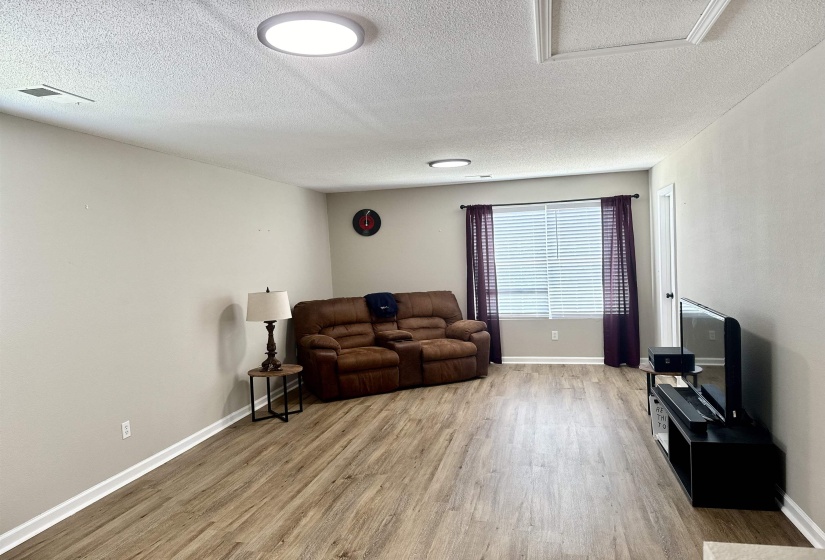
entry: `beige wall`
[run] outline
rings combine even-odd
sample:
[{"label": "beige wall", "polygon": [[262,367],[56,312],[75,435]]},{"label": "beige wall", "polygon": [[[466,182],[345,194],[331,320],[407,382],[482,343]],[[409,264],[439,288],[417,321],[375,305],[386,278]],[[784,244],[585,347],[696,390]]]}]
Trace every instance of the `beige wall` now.
[{"label": "beige wall", "polygon": [[825,270],[825,43],[820,43],[651,171],[651,192],[675,182],[678,281],[680,296],[692,298],[740,320],[743,333],[743,385],[746,410],[770,428],[786,456],[786,491],[820,527],[825,527],[825,406],[825,367],[822,359],[825,337],[825,298],[823,294]]},{"label": "beige wall", "polygon": [[[648,172],[628,172],[473,184],[332,194],[327,195],[334,290],[336,296],[358,296],[377,291],[395,292],[446,289],[455,293],[466,317],[465,216],[460,204],[523,202],[605,196],[639,193],[642,198],[633,202],[634,231],[636,243],[640,301],[641,339],[644,356],[653,336],[652,328]],[[504,357],[603,357],[601,319],[569,319],[564,320],[510,320],[502,322],[502,344]],[[364,207],[378,212],[382,220],[381,231],[372,237],[363,237],[354,232],[351,223],[353,214]],[[551,341],[550,330],[559,330],[560,341]]]},{"label": "beige wall", "polygon": [[[266,338],[264,325],[245,323],[246,293],[267,288],[288,290],[292,301],[332,296],[325,197],[318,193],[195,162],[0,114],[0,448],[0,533],[10,529],[233,412],[249,405],[246,371],[262,361]],[[284,358],[286,323],[278,322],[279,355]],[[133,437],[122,441],[120,424],[130,419]]]}]

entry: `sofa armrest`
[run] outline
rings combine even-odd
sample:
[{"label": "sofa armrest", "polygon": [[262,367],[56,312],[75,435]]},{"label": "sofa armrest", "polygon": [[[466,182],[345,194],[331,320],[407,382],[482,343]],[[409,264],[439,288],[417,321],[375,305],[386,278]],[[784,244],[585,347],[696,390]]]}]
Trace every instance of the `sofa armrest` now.
[{"label": "sofa armrest", "polygon": [[487,377],[490,361],[489,357],[490,353],[491,338],[489,333],[485,330],[470,335],[469,342],[473,343],[477,348],[476,360],[477,360],[476,372],[479,377]]},{"label": "sofa armrest", "polygon": [[457,339],[465,341],[469,341],[471,335],[486,330],[486,323],[474,320],[459,320],[448,326],[446,330],[446,336],[449,338]]},{"label": "sofa armrest", "polygon": [[376,339],[380,345],[384,345],[389,342],[395,341],[412,340],[412,334],[406,331],[398,330],[388,330],[376,334]]},{"label": "sofa armrest", "polygon": [[301,338],[299,345],[306,349],[327,349],[334,350],[337,355],[341,350],[340,344],[333,338],[325,335],[314,334],[316,335],[308,335]]},{"label": "sofa armrest", "polygon": [[333,349],[298,347],[298,361],[304,368],[302,376],[309,390],[321,400],[326,401],[337,399],[340,395],[338,386],[337,365],[338,354]]}]

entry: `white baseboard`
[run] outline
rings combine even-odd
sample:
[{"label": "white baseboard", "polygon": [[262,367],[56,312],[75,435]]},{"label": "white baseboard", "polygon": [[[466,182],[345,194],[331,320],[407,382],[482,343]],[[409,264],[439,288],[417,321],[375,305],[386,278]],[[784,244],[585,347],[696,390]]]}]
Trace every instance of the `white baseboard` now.
[{"label": "white baseboard", "polygon": [[[0,535],[0,554],[2,554],[88,506],[169,461],[250,414],[250,408],[246,406],[123,471],[71,498],[24,523]],[[266,404],[266,395],[254,401],[256,410]],[[282,390],[272,390],[272,399],[282,395]],[[297,379],[287,385],[287,391],[297,386]]]},{"label": "white baseboard", "polygon": [[538,357],[502,357],[502,364],[553,364],[557,365],[568,364],[604,364],[604,357],[552,357],[540,356]]},{"label": "white baseboard", "polygon": [[801,509],[799,505],[786,494],[781,488],[777,487],[777,501],[779,504],[782,512],[797,528],[814,547],[818,549],[825,549],[825,532]]},{"label": "white baseboard", "polygon": [[696,360],[696,366],[706,366],[710,367],[714,366],[718,367],[726,365],[724,358],[709,358],[700,358]]}]

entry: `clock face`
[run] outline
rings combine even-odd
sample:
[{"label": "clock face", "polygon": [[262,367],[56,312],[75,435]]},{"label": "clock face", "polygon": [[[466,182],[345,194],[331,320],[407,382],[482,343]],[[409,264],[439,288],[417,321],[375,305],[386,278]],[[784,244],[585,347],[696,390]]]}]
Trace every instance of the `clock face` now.
[{"label": "clock face", "polygon": [[354,215],[352,223],[354,230],[359,234],[363,236],[371,236],[378,232],[381,226],[381,219],[376,211],[369,209],[362,209]]}]

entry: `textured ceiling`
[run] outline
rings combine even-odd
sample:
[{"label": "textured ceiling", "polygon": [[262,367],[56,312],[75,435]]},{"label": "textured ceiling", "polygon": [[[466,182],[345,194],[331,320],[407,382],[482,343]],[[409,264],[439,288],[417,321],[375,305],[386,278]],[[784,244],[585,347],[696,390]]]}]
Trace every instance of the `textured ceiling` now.
[{"label": "textured ceiling", "polygon": [[686,38],[708,4],[708,0],[686,0],[674,1],[652,0],[637,0],[616,2],[600,0],[552,0],[553,50],[555,54],[617,46]]},{"label": "textured ceiling", "polygon": [[[825,1],[734,0],[700,46],[537,64],[533,0],[427,0],[199,1],[18,0],[0,3],[0,111],[324,191],[396,187],[468,181],[467,175],[493,174],[494,180],[644,168],[648,168],[669,154],[825,37]],[[652,1],[619,0],[607,2],[564,0],[560,9],[586,15],[560,28],[570,45],[595,40],[624,43],[669,36],[691,19],[682,9],[653,10],[676,2]],[[327,58],[292,57],[264,48],[255,37],[257,23],[276,13],[306,9],[337,12],[358,20],[366,30],[366,45],[351,54]],[[86,105],[59,105],[7,89],[44,83],[97,101]],[[466,156],[474,161],[468,168],[429,169],[426,160]],[[656,27],[639,19],[655,17]],[[682,5],[695,12],[693,0]]]}]

